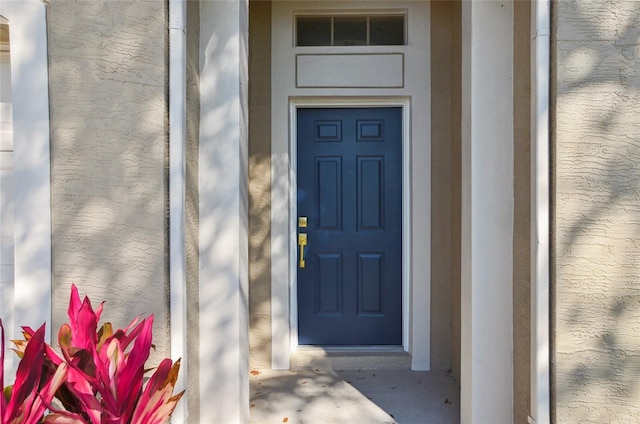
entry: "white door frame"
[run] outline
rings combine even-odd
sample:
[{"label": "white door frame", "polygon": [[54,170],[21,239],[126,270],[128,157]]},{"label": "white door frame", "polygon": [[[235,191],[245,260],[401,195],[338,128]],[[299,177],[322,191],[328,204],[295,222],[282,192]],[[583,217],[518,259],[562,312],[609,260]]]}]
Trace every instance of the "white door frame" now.
[{"label": "white door frame", "polygon": [[290,187],[289,196],[290,200],[289,229],[289,259],[290,269],[289,274],[290,288],[290,344],[292,352],[298,347],[297,271],[297,182],[297,110],[303,108],[351,108],[402,107],[402,188],[403,192],[402,211],[402,246],[403,250],[402,263],[402,346],[405,351],[409,351],[410,296],[411,280],[410,281],[411,261],[410,249],[412,235],[410,230],[411,216],[411,191],[409,190],[411,178],[411,155],[410,122],[411,112],[410,99],[405,97],[386,97],[374,98],[314,97],[308,98],[291,98],[289,106],[289,114],[290,130],[289,145],[291,162]]}]

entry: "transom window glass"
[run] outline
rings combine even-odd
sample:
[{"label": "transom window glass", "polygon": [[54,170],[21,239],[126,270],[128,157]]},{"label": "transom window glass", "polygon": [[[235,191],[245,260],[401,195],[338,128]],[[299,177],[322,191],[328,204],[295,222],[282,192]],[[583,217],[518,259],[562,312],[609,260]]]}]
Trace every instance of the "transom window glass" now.
[{"label": "transom window glass", "polygon": [[296,17],[296,46],[362,46],[385,45],[402,45],[406,44],[405,15],[339,15],[333,16],[321,15]]}]

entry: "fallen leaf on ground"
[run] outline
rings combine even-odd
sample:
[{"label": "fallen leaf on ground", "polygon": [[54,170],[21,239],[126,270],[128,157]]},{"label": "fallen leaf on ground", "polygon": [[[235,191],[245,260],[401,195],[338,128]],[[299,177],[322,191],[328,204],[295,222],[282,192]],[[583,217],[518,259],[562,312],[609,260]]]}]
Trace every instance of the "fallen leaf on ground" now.
[{"label": "fallen leaf on ground", "polygon": [[288,421],[288,417],[284,417],[283,419],[283,423],[289,422]]},{"label": "fallen leaf on ground", "polygon": [[447,399],[449,398],[445,398],[445,399],[444,403],[447,404],[451,404],[452,402]]},{"label": "fallen leaf on ground", "polygon": [[259,370],[251,370],[250,373],[253,377],[254,376],[261,374],[261,371]]}]

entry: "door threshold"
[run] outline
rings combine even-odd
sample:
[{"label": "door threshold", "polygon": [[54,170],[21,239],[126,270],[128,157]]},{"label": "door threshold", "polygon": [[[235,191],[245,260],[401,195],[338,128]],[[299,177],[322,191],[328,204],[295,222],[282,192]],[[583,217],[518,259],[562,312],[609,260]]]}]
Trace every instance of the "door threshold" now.
[{"label": "door threshold", "polygon": [[351,352],[355,353],[360,352],[404,352],[403,346],[399,345],[351,345],[345,346],[341,345],[339,346],[331,345],[327,346],[321,345],[298,345],[296,351],[300,351],[304,352],[308,351],[327,352]]},{"label": "door threshold", "polygon": [[290,357],[290,369],[295,370],[313,369],[334,371],[343,370],[368,369],[411,369],[411,355],[403,350],[402,346],[313,346],[305,345],[297,347]]}]

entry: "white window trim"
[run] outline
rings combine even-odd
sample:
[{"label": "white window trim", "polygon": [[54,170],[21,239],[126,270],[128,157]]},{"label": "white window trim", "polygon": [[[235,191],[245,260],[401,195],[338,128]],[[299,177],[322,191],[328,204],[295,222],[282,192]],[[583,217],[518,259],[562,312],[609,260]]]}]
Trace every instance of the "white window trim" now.
[{"label": "white window trim", "polygon": [[8,20],[10,30],[14,153],[15,239],[14,319],[16,335],[19,327],[27,325],[36,328],[47,322],[46,339],[51,339],[51,216],[50,149],[46,4],[41,0],[0,1],[0,14]]}]

